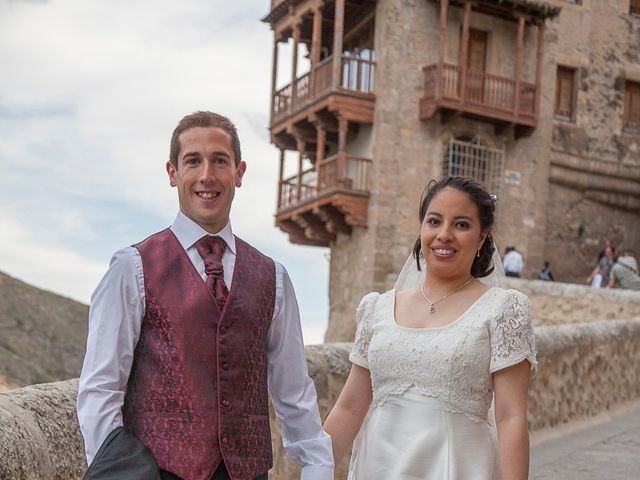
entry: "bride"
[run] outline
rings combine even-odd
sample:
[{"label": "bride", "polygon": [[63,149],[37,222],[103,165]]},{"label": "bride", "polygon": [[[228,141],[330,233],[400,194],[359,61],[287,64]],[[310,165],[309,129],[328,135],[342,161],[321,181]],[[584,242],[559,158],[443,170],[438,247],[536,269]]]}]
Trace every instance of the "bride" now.
[{"label": "bride", "polygon": [[[391,290],[383,294],[370,293],[363,298],[357,311],[357,333],[350,359],[353,365],[345,386],[324,425],[332,439],[336,464],[353,445],[349,480],[401,480],[418,479],[441,480],[524,480],[528,478],[529,442],[526,412],[528,381],[537,366],[529,300],[516,290],[488,286],[479,280],[492,274],[495,247],[491,236],[495,207],[493,199],[480,184],[467,177],[447,177],[429,184],[421,201],[419,213],[421,229],[413,251],[413,271],[426,264],[426,276],[416,275],[411,288],[403,291]],[[495,425],[488,415],[494,398]]]}]

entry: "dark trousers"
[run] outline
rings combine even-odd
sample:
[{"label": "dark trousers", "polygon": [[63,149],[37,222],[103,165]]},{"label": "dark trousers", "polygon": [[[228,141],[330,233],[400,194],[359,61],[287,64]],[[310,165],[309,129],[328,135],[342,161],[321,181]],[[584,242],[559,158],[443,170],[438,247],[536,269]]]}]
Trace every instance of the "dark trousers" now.
[{"label": "dark trousers", "polygon": [[[225,466],[224,462],[220,462],[220,464],[216,470],[210,480],[230,480],[230,477]],[[179,477],[171,473],[165,471],[161,471],[161,480],[181,480]],[[255,477],[255,480],[267,480],[267,473]]]}]

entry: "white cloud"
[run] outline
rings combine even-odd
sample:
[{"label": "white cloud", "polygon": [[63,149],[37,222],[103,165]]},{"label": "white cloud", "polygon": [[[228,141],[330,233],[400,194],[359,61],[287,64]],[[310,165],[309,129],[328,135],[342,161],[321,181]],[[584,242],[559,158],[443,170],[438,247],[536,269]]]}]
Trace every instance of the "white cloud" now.
[{"label": "white cloud", "polygon": [[108,262],[91,261],[79,255],[71,249],[55,248],[48,245],[43,237],[31,234],[23,229],[21,224],[5,213],[0,212],[0,223],[4,230],[1,238],[0,263],[2,270],[24,281],[37,287],[67,296],[81,302],[87,303],[92,291],[107,268]]}]

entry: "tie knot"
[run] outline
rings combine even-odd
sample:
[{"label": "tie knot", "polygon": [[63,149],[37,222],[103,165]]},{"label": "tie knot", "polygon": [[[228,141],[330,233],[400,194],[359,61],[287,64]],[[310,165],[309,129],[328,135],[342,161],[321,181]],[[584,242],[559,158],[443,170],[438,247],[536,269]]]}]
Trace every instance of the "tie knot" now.
[{"label": "tie knot", "polygon": [[198,252],[203,259],[207,264],[207,257],[212,257],[220,263],[226,248],[226,244],[221,237],[207,235],[196,242],[196,248]]}]

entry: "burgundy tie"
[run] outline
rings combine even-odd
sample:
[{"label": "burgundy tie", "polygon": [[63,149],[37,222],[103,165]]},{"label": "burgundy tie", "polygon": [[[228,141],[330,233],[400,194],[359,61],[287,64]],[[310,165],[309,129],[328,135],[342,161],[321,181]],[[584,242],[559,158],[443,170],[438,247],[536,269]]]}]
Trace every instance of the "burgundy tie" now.
[{"label": "burgundy tie", "polygon": [[219,237],[207,235],[196,242],[196,248],[203,260],[205,265],[205,271],[207,275],[206,284],[209,289],[212,293],[219,311],[223,310],[229,292],[224,280],[224,272],[222,262],[222,258],[226,248],[226,243]]}]

